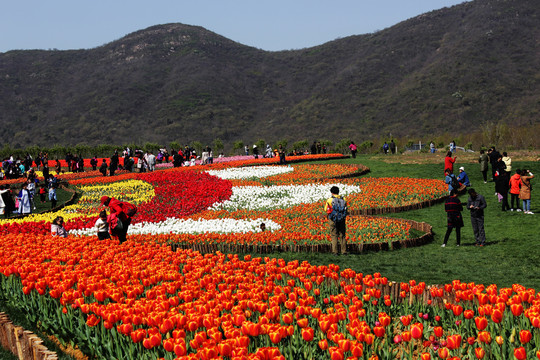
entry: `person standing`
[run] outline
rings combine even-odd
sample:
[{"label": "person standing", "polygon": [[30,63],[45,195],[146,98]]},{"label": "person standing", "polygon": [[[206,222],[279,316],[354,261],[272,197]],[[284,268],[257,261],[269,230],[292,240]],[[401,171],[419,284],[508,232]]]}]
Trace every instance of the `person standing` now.
[{"label": "person standing", "polygon": [[487,175],[489,159],[488,155],[486,154],[484,150],[480,150],[480,156],[478,160],[478,161],[480,165],[480,170],[482,174],[484,181],[484,183],[487,183]]},{"label": "person standing", "polygon": [[485,237],[484,222],[484,210],[487,206],[486,200],[483,196],[479,194],[472,188],[468,189],[469,197],[467,203],[467,208],[470,212],[473,231],[475,238],[475,246],[484,246],[486,241]]},{"label": "person standing", "polygon": [[530,179],[534,178],[534,174],[533,174],[528,170],[523,170],[521,174],[521,180],[522,184],[520,192],[520,198],[523,203],[523,210],[525,214],[532,214],[534,213],[530,210],[531,198],[532,185]]},{"label": "person standing", "polygon": [[512,169],[512,161],[510,157],[508,156],[507,152],[503,152],[502,159],[506,166],[506,171],[508,175],[509,176],[510,176]]},{"label": "person standing", "polygon": [[517,210],[518,212],[522,210],[519,207],[519,198],[521,187],[521,170],[517,169],[515,174],[514,175],[510,177],[509,183],[510,187],[510,194],[511,198],[510,203],[510,210],[512,211]]},{"label": "person standing", "polygon": [[279,160],[279,164],[281,165],[285,165],[286,163],[285,153],[285,149],[283,148],[282,144],[280,144],[278,150]]},{"label": "person standing", "polygon": [[90,160],[90,165],[92,166],[92,170],[95,171],[97,170],[98,161],[97,156],[93,156],[95,157]]},{"label": "person standing", "polygon": [[383,145],[383,151],[385,155],[387,155],[389,150],[389,146],[387,142],[385,140],[385,143]]},{"label": "person standing", "polygon": [[393,139],[392,139],[390,144],[389,145],[391,153],[394,154],[396,153],[396,145]]},{"label": "person standing", "polygon": [[336,186],[332,186],[330,190],[332,196],[326,201],[324,209],[325,212],[329,221],[329,226],[332,242],[332,253],[336,256],[338,253],[338,242],[342,254],[346,254],[347,250],[346,235],[346,218],[348,214],[347,203],[339,194],[339,188]]},{"label": "person standing", "polygon": [[444,239],[443,243],[440,247],[446,247],[449,237],[453,229],[457,230],[456,231],[456,238],[457,246],[460,246],[461,233],[461,229],[464,225],[461,213],[463,209],[462,204],[457,196],[457,190],[452,190],[449,197],[445,200],[445,209],[447,216],[447,230]]},{"label": "person standing", "polygon": [[148,165],[148,169],[151,173],[152,172],[155,170],[156,161],[156,158],[152,151],[149,151],[148,154],[147,159]]},{"label": "person standing", "polygon": [[453,155],[451,151],[448,151],[444,160],[445,161],[444,166],[445,171],[448,169],[450,169],[453,174],[453,172],[454,162],[455,164],[457,157],[457,156],[452,158],[452,154]]},{"label": "person standing", "polygon": [[15,203],[13,199],[12,193],[10,188],[9,185],[0,185],[0,194],[3,201],[4,207],[4,216],[6,219],[10,217],[16,209]]},{"label": "person standing", "polygon": [[[265,157],[268,158],[272,158],[273,156],[273,152],[271,147],[268,143],[266,146],[266,152]],[[313,155],[313,152],[312,153]]]},{"label": "person standing", "polygon": [[137,211],[137,207],[130,203],[121,201],[111,197],[106,196],[102,196],[100,200],[101,200],[101,205],[109,207],[110,211],[110,216],[116,216],[120,220],[122,224],[122,228],[115,234],[118,238],[121,244],[127,240],[127,234],[128,228],[131,223],[133,217]]},{"label": "person standing", "polygon": [[511,208],[508,203],[509,177],[506,169],[506,165],[502,159],[502,155],[500,155],[498,160],[496,164],[495,183],[495,190],[498,195],[499,199],[502,204],[502,211],[505,211]]},{"label": "person standing", "polygon": [[109,170],[110,172],[110,176],[114,176],[115,171],[118,169],[119,159],[118,152],[116,149],[112,157],[111,155],[110,162]]},{"label": "person standing", "polygon": [[18,213],[21,214],[30,214],[32,209],[31,204],[32,199],[31,198],[31,194],[29,190],[28,189],[28,183],[24,183],[18,195],[19,202]]},{"label": "person standing", "polygon": [[317,148],[316,141],[314,141],[310,148],[311,154],[317,154]]},{"label": "person standing", "polygon": [[436,151],[435,145],[433,141],[431,141],[429,145],[430,149],[431,154],[432,153],[435,153]]},{"label": "person standing", "polygon": [[250,155],[249,154],[249,149],[248,145],[245,145],[244,149],[245,155],[246,156]]},{"label": "person standing", "polygon": [[105,159],[104,160],[103,158],[102,163],[99,170],[102,174],[103,176],[107,176],[107,172],[108,168],[107,163]]},{"label": "person standing", "polygon": [[501,156],[499,152],[493,147],[491,147],[488,151],[488,155],[490,163],[491,163],[492,171],[492,180],[495,181],[495,174],[497,170],[497,164],[498,160]]},{"label": "person standing", "polygon": [[357,147],[354,142],[351,141],[349,147],[349,148],[351,152],[352,158],[356,158],[357,148]]}]

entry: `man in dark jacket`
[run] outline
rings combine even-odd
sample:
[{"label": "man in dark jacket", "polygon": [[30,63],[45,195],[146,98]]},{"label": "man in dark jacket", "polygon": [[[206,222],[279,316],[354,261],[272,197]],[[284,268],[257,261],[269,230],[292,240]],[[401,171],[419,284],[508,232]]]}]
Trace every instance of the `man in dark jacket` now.
[{"label": "man in dark jacket", "polygon": [[474,234],[476,242],[476,246],[485,246],[484,216],[484,210],[487,206],[485,198],[481,195],[476,193],[475,189],[471,188],[468,190],[469,196],[467,203],[467,209],[470,210],[471,216],[471,221]]}]

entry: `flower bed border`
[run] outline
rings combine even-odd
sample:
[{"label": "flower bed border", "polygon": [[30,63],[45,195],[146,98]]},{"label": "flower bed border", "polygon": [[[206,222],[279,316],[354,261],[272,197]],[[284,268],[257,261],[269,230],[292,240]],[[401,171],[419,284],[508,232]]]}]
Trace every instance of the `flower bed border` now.
[{"label": "flower bed border", "polygon": [[[203,244],[186,245],[173,243],[170,243],[172,250],[183,249],[191,249],[199,252],[203,254],[210,253],[214,253],[218,251],[226,253],[249,253],[266,254],[276,252],[298,252],[321,253],[331,253],[331,244],[301,245],[251,245],[241,244],[237,245]],[[347,244],[347,253],[358,254],[368,251],[376,251],[414,247],[426,244],[433,240],[433,231],[432,226],[428,223],[405,219],[399,219],[411,225],[412,229],[424,232],[424,235],[415,238],[399,241],[374,243],[354,244]],[[365,216],[369,218],[376,218],[372,216]]]},{"label": "flower bed border", "polygon": [[57,360],[58,358],[57,353],[49,350],[43,344],[43,340],[33,333],[13,324],[6,313],[0,313],[0,345],[5,349],[9,351],[22,360]]}]

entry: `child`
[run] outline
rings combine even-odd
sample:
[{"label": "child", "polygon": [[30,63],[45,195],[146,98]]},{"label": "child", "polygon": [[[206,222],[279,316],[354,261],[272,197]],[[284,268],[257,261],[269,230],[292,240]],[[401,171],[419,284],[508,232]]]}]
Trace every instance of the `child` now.
[{"label": "child", "polygon": [[41,203],[45,203],[46,201],[46,196],[47,192],[45,186],[45,184],[42,184],[39,190],[40,199]]},{"label": "child", "polygon": [[107,219],[107,214],[106,210],[102,210],[99,215],[99,219],[96,221],[95,226],[97,229],[97,235],[99,240],[110,239],[111,237],[109,233],[109,225]]}]

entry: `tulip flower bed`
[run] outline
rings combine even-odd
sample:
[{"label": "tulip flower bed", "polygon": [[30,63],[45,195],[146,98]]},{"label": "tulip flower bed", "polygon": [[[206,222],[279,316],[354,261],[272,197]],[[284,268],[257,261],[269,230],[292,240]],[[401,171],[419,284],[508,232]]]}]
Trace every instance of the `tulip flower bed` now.
[{"label": "tulip flower bed", "polygon": [[[400,205],[416,201],[415,189],[439,197],[444,187],[439,180],[416,180],[410,183],[403,179],[340,179],[340,183],[332,182],[331,177],[347,177],[358,173],[359,167],[342,165],[297,165],[293,167],[268,166],[264,167],[230,168],[209,171],[216,176],[186,168],[179,168],[168,171],[82,179],[78,182],[80,190],[85,194],[78,204],[67,207],[60,212],[38,215],[15,221],[0,221],[0,231],[4,233],[29,232],[46,234],[53,218],[60,215],[66,219],[66,227],[74,234],[94,235],[93,225],[100,209],[99,200],[101,196],[106,195],[126,200],[140,205],[129,234],[170,234],[169,242],[181,247],[190,246],[197,242],[217,245],[221,250],[231,249],[232,244],[279,247],[283,249],[299,249],[299,244],[310,251],[327,251],[330,241],[326,220],[320,216],[324,201],[329,195],[328,189],[335,183],[347,198],[352,210],[376,204],[376,199],[386,205],[390,202]],[[348,221],[348,242],[357,250],[369,244],[388,244],[387,248],[392,248],[392,243],[409,239],[410,224],[397,219],[350,217]],[[134,177],[138,179],[109,183],[110,178],[127,179]],[[267,232],[260,234],[260,223],[265,223]],[[424,189],[431,187],[435,189],[430,193]],[[219,178],[237,178],[231,181]]]},{"label": "tulip flower bed", "polygon": [[[315,251],[328,251],[330,239],[326,220],[320,215],[325,200],[329,195],[328,189],[334,184],[338,185],[348,201],[352,211],[378,205],[402,205],[428,198],[440,197],[445,191],[444,183],[434,180],[385,179],[340,179],[338,184],[330,178],[343,178],[355,175],[365,170],[356,166],[338,165],[297,165],[293,167],[273,166],[230,167],[233,162],[215,165],[221,169],[211,169],[205,173],[206,167],[197,167],[199,171],[185,167],[156,172],[138,174],[130,173],[112,177],[84,178],[74,182],[84,194],[79,203],[65,208],[59,212],[33,216],[18,220],[0,220],[0,233],[48,233],[51,220],[60,214],[66,221],[66,227],[73,234],[94,235],[93,225],[100,209],[99,200],[104,194],[135,203],[140,207],[129,234],[169,234],[168,242],[183,247],[190,247],[197,243],[212,245],[224,251],[234,251],[234,245],[263,246],[273,248]],[[379,244],[392,248],[392,244],[409,238],[410,224],[397,219],[350,217],[348,221],[348,241],[355,251],[364,249],[364,245]],[[265,223],[267,232],[261,234],[260,223]]]},{"label": "tulip flower bed", "polygon": [[4,301],[24,312],[45,331],[55,334],[62,341],[75,343],[92,357],[112,359],[355,359],[474,359],[529,359],[540,355],[540,294],[518,285],[506,289],[456,281],[440,286],[429,286],[412,281],[393,284],[379,274],[365,275],[333,265],[313,266],[305,262],[286,262],[278,259],[243,257],[218,253],[204,255],[188,250],[174,251],[154,241],[154,236],[140,235],[121,245],[114,241],[100,241],[87,237],[60,239],[47,236],[18,234],[3,237],[0,253],[0,295]]}]

